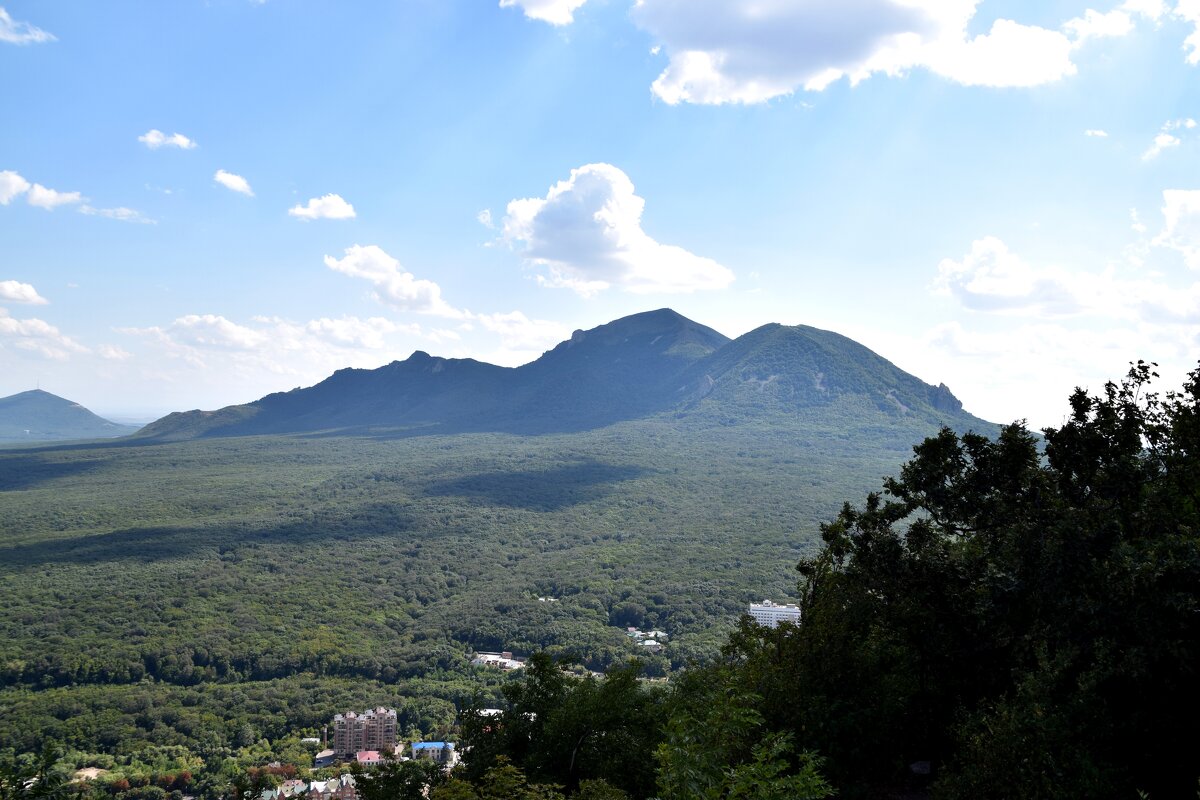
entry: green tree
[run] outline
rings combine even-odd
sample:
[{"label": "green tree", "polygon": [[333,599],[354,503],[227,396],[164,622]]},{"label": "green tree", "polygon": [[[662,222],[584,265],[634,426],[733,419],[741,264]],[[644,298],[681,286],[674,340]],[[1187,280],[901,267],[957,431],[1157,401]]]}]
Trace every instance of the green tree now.
[{"label": "green tree", "polygon": [[1139,362],[1121,384],[1108,383],[1099,397],[1076,391],[1067,423],[1038,438],[1016,423],[995,439],[945,430],[915,448],[914,458],[859,509],[848,505],[822,531],[824,548],[801,563],[803,624],[770,632],[745,627],[733,637],[728,652],[743,682],[761,693],[770,729],[791,732],[800,746],[828,754],[831,777],[850,794],[905,781],[910,761],[930,760],[940,792],[946,797],[1128,797],[1138,788],[1163,797],[1187,794],[1200,773],[1200,683],[1194,679],[1200,650],[1200,369],[1190,375],[1182,390],[1162,397],[1149,390],[1153,366]]},{"label": "green tree", "polygon": [[10,751],[0,752],[0,800],[54,800],[66,795],[68,787],[64,775],[56,768],[60,757],[60,751],[49,743],[35,756],[18,756]]},{"label": "green tree", "polygon": [[356,793],[363,800],[425,800],[431,788],[444,782],[444,773],[440,766],[432,761],[418,760],[400,760],[389,754],[382,763],[370,768],[365,768],[358,764],[351,765],[351,772],[354,777]]}]

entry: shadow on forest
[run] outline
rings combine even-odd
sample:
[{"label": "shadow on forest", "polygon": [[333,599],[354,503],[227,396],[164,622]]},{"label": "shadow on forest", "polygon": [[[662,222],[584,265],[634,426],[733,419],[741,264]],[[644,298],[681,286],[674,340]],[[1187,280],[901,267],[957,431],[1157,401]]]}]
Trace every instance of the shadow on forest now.
[{"label": "shadow on forest", "polygon": [[47,461],[37,455],[16,454],[9,456],[6,452],[0,460],[0,492],[30,489],[46,481],[74,476],[89,472],[107,464],[109,459],[76,460],[61,462]]},{"label": "shadow on forest", "polygon": [[433,483],[426,486],[425,493],[430,496],[451,496],[477,500],[485,504],[539,511],[553,511],[599,499],[613,493],[618,483],[635,479],[649,473],[648,469],[635,466],[620,466],[587,460],[544,470],[487,472]]},{"label": "shadow on forest", "polygon": [[220,552],[222,558],[237,560],[258,545],[296,545],[321,540],[332,543],[379,537],[413,529],[413,518],[390,505],[377,504],[354,509],[349,513],[345,510],[316,514],[305,521],[264,528],[233,526],[220,528],[169,526],[126,529],[68,539],[58,539],[0,548],[0,566],[28,566],[52,563],[71,564],[89,564],[119,561],[150,562],[183,557],[206,549]]}]

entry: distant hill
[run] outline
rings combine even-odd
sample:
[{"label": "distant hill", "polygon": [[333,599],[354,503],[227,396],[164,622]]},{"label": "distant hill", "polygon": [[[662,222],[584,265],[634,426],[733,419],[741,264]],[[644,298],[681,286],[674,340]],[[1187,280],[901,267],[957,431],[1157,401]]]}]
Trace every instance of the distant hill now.
[{"label": "distant hill", "polygon": [[444,359],[422,352],[373,370],[344,369],[314,386],[270,395],[251,403],[217,410],[174,413],[145,427],[141,436],[164,439],[390,428],[445,433],[472,431],[540,433],[590,430],[621,421],[666,414],[681,419],[724,424],[754,420],[766,424],[794,425],[801,417],[836,426],[838,417],[854,417],[855,428],[876,417],[879,425],[898,418],[933,425],[989,430],[995,427],[966,413],[946,385],[928,385],[847,337],[805,326],[767,325],[732,340],[667,308],[628,316],[587,331],[579,331],[535,361],[518,368],[504,368],[468,359]]},{"label": "distant hill", "polygon": [[130,434],[138,430],[138,426],[118,424],[99,417],[79,404],[42,390],[30,390],[0,399],[0,442],[24,442],[74,440],[117,437]]}]

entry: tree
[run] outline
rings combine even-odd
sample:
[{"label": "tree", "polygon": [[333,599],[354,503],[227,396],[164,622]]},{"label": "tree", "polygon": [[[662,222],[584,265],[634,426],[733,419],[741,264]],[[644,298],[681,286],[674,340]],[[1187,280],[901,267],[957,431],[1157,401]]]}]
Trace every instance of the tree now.
[{"label": "tree", "polygon": [[67,785],[62,773],[56,769],[61,753],[56,747],[47,744],[38,755],[30,757],[18,757],[10,751],[0,753],[0,800],[54,800],[66,794]]},{"label": "tree", "polygon": [[1200,683],[1194,674],[1200,659],[1200,369],[1190,374],[1182,390],[1162,397],[1149,391],[1154,366],[1139,361],[1121,384],[1109,383],[1096,398],[1079,389],[1070,398],[1071,416],[1061,428],[1045,430],[1043,441],[1015,423],[994,439],[945,430],[914,448],[914,458],[859,509],[848,505],[822,531],[822,552],[800,563],[803,620],[799,628],[777,632],[739,630],[727,651],[743,681],[762,694],[769,727],[792,733],[799,744],[828,754],[830,774],[851,795],[877,785],[904,781],[911,761],[930,761],[943,796],[1118,797],[1146,788],[1154,796],[1181,796],[1193,790],[1200,771]]},{"label": "tree", "polygon": [[367,770],[357,763],[351,765],[351,772],[354,777],[356,794],[363,800],[425,800],[431,788],[444,782],[444,774],[439,764],[430,761],[416,760],[401,760],[387,753],[383,762]]}]

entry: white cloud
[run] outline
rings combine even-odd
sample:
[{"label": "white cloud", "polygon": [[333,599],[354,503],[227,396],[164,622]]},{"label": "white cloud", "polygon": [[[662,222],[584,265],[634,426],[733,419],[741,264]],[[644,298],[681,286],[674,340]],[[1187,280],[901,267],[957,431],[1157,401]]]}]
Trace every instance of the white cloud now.
[{"label": "white cloud", "polygon": [[1154,159],[1164,151],[1164,150],[1179,146],[1182,141],[1177,137],[1168,133],[1163,132],[1156,135],[1151,146],[1142,156],[1142,160],[1146,161]]},{"label": "white cloud", "polygon": [[914,68],[925,68],[961,84],[998,87],[1032,86],[1055,81],[1076,73],[1070,58],[1073,43],[1064,32],[998,19],[987,33],[970,38],[967,29],[975,14],[976,0],[776,0],[768,3],[734,3],[723,0],[638,0],[633,14],[638,24],[659,39],[671,62],[651,86],[655,94],[668,103],[758,103],[803,89],[817,92],[845,76],[856,83],[878,72],[895,76]]},{"label": "white cloud", "polygon": [[378,350],[385,347],[387,334],[398,332],[419,333],[418,326],[401,326],[385,318],[373,317],[364,320],[356,317],[343,317],[338,319],[322,318],[310,321],[304,325],[305,332],[313,336],[340,346],[373,349]]},{"label": "white cloud", "polygon": [[209,314],[199,315],[192,314],[176,319],[171,325],[169,330],[175,340],[193,346],[224,348],[246,350],[255,349],[268,340],[265,334],[235,323],[222,316]]},{"label": "white cloud", "polygon": [[676,246],[660,244],[644,232],[640,224],[645,201],[634,193],[634,185],[624,172],[609,164],[591,164],[572,170],[569,178],[552,186],[545,198],[515,199],[508,204],[501,237],[532,263],[547,267],[549,275],[539,275],[539,281],[545,286],[570,288],[585,296],[613,287],[636,293],[679,293],[727,287],[735,278],[732,272],[712,259],[701,257]]},{"label": "white cloud", "polygon": [[574,12],[584,4],[587,0],[500,0],[499,4],[500,8],[519,7],[523,10],[525,18],[543,21],[556,26],[563,26],[572,23]]},{"label": "white cloud", "polygon": [[[939,265],[934,287],[936,292],[954,297],[964,308],[974,311],[1029,317],[1052,318],[1083,316],[1143,323],[1168,322],[1193,324],[1200,323],[1200,283],[1183,286],[1173,286],[1152,274],[1140,270],[1128,276],[1119,275],[1114,265],[1099,272],[1033,264],[1013,252],[1000,240],[992,236],[974,241],[970,252],[959,261],[944,259]],[[1193,243],[1190,255],[1185,252],[1190,265],[1200,269],[1200,194],[1199,190],[1191,197],[1174,203],[1175,217],[1167,213],[1167,230]],[[1163,245],[1182,250],[1184,242],[1173,240]],[[1181,223],[1191,208],[1192,220]]]},{"label": "white cloud", "polygon": [[1107,138],[1109,135],[1106,130],[1098,129],[1089,129],[1084,131],[1084,135],[1088,137],[1103,138]]},{"label": "white cloud", "polygon": [[103,359],[113,361],[124,361],[131,358],[132,354],[118,346],[107,344],[98,346],[96,353]]},{"label": "white cloud", "polygon": [[80,204],[83,200],[80,192],[61,192],[45,187],[35,182],[27,191],[26,198],[28,204],[48,210],[52,210],[60,205]]},{"label": "white cloud", "polygon": [[480,224],[489,229],[494,229],[495,227],[490,209],[483,209],[477,214],[476,219]]},{"label": "white cloud", "polygon": [[7,301],[37,305],[43,305],[49,303],[46,299],[40,296],[34,287],[27,283],[22,283],[15,280],[0,281],[0,301]]},{"label": "white cloud", "polygon": [[324,263],[329,268],[350,276],[365,279],[375,286],[378,299],[402,310],[460,319],[464,313],[451,307],[442,299],[440,286],[431,281],[418,279],[403,269],[397,260],[375,245],[364,246],[354,245],[345,249],[343,258],[339,259],[328,255],[324,256]]},{"label": "white cloud", "polygon": [[934,285],[939,293],[952,296],[967,308],[980,311],[1035,313],[1054,315],[1077,313],[1081,307],[1065,275],[1056,270],[1037,269],[1013,252],[997,237],[985,237],[972,243],[971,250],[959,261],[944,258],[938,265],[938,277]]},{"label": "white cloud", "polygon": [[2,6],[0,8],[0,41],[15,44],[24,44],[41,43],[56,41],[55,36],[26,22],[15,21]]},{"label": "white cloud", "polygon": [[561,323],[545,320],[530,319],[521,311],[513,311],[508,313],[480,314],[471,317],[479,322],[484,329],[501,336],[504,347],[509,350],[541,353],[570,336],[570,329]]},{"label": "white cloud", "polygon": [[138,137],[138,141],[144,143],[149,149],[158,149],[162,147],[175,147],[181,149],[193,149],[197,146],[194,140],[178,132],[168,136],[158,129],[152,129],[146,133]]},{"label": "white cloud", "polygon": [[1183,141],[1172,133],[1176,131],[1191,130],[1197,128],[1197,122],[1190,118],[1181,118],[1164,123],[1149,149],[1142,156],[1142,160],[1146,161],[1154,159],[1165,150],[1179,146]]},{"label": "white cloud", "polygon": [[1186,58],[1186,62],[1193,65],[1200,64],[1200,0],[1180,0],[1173,12],[1174,16],[1181,20],[1193,25],[1193,30],[1185,40],[1184,46],[1188,51]]},{"label": "white cloud", "polygon": [[1075,47],[1080,46],[1091,38],[1118,37],[1125,36],[1134,30],[1134,22],[1126,8],[1118,8],[1106,13],[1101,13],[1088,8],[1082,17],[1075,18],[1064,23],[1063,30],[1075,37]]},{"label": "white cloud", "polygon": [[289,210],[288,214],[304,220],[327,219],[339,220],[356,218],[356,214],[352,205],[336,194],[327,194],[319,198],[311,198],[305,206],[297,205]]},{"label": "white cloud", "polygon": [[127,222],[141,224],[156,224],[156,220],[150,219],[139,211],[125,207],[107,208],[97,208],[86,204],[80,207],[80,212],[86,215],[97,216]]},{"label": "white cloud", "polygon": [[254,193],[246,179],[241,176],[226,171],[222,169],[218,169],[214,175],[214,181],[231,190],[249,196],[254,196]]},{"label": "white cloud", "polygon": [[16,197],[24,193],[30,188],[30,184],[20,175],[13,171],[6,170],[0,172],[0,205],[7,205]]},{"label": "white cloud", "polygon": [[1152,242],[1156,246],[1176,250],[1182,255],[1188,267],[1200,270],[1200,190],[1165,190],[1163,194],[1164,204],[1162,211],[1164,218],[1164,227]]},{"label": "white cloud", "polygon": [[0,308],[0,347],[12,346],[20,350],[27,351],[48,359],[65,360],[73,354],[87,353],[88,349],[62,333],[59,329],[43,320],[35,318],[21,320],[11,317],[5,309]]}]

